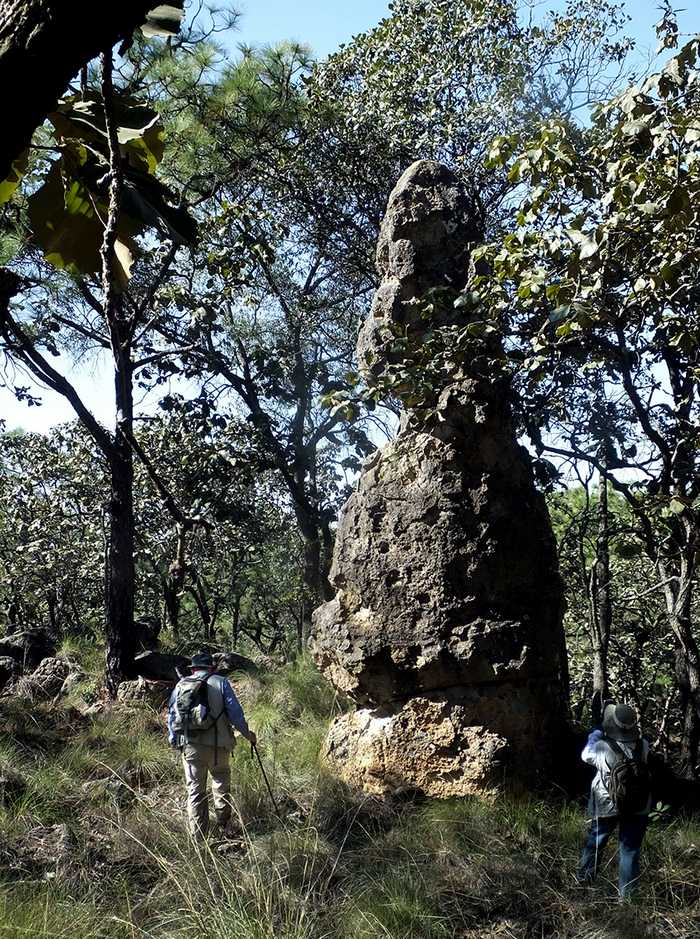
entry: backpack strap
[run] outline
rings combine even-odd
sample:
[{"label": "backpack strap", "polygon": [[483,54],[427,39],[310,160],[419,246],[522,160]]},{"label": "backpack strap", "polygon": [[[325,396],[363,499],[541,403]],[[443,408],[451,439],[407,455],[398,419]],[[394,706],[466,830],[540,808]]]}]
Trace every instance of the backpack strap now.
[{"label": "backpack strap", "polygon": [[617,755],[626,758],[625,753],[619,745],[617,741],[610,737],[604,735],[603,739],[606,743],[613,751]]},{"label": "backpack strap", "polygon": [[[223,688],[219,688],[222,699],[222,706],[221,710],[214,719],[217,722],[225,714],[226,710],[225,700],[223,692]],[[212,677],[221,677],[219,676],[213,676],[209,675],[207,681]]]},{"label": "backpack strap", "polygon": [[[618,742],[609,737],[605,736],[602,738],[619,760],[624,760],[628,758],[625,753],[619,745]],[[609,769],[611,772],[613,768],[607,760],[606,761]]]},{"label": "backpack strap", "polygon": [[[644,757],[643,739],[640,736],[635,743],[633,748],[632,759],[640,763],[645,762]],[[629,758],[620,746],[618,742],[609,737],[606,736],[601,739],[603,739],[613,751],[613,752],[624,760],[630,759]]]}]

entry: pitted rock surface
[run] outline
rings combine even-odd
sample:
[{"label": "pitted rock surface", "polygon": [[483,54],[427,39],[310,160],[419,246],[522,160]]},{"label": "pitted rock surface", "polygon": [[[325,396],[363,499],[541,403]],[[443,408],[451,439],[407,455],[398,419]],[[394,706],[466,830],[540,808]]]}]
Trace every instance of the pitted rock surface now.
[{"label": "pitted rock surface", "polygon": [[117,691],[117,700],[120,704],[130,706],[146,706],[159,710],[167,704],[172,687],[171,683],[158,681],[150,681],[140,678],[135,680],[122,681],[119,685]]},{"label": "pitted rock surface", "polygon": [[[500,352],[495,339],[484,340],[464,374],[436,389],[432,407],[405,413],[398,438],[366,462],[356,489],[341,512],[331,575],[336,597],[316,610],[312,649],[318,665],[335,687],[349,695],[362,709],[337,719],[328,737],[326,756],[344,778],[359,782],[372,792],[412,788],[437,796],[457,795],[495,785],[510,775],[534,782],[546,774],[566,712],[566,661],[561,621],[562,595],[553,536],[543,498],[534,487],[529,457],[514,437],[507,381],[487,364]],[[467,281],[468,245],[476,233],[469,202],[453,173],[438,164],[422,160],[405,173],[390,199],[378,246],[378,266],[383,279],[357,349],[369,380],[397,353],[391,351],[392,324],[412,323],[414,335],[431,327],[416,314],[419,299],[435,287],[459,292]],[[450,302],[438,316],[454,323],[464,314]]]},{"label": "pitted rock surface", "polygon": [[33,698],[52,698],[59,694],[66,679],[71,671],[68,663],[62,659],[54,657],[45,657],[31,674],[23,676],[18,683],[17,693],[21,695],[25,694]]}]

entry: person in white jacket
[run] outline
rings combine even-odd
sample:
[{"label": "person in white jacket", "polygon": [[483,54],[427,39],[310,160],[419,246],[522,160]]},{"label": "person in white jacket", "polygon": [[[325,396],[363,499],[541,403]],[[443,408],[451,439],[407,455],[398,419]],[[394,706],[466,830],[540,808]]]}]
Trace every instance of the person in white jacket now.
[{"label": "person in white jacket", "polygon": [[628,897],[639,879],[641,847],[647,827],[651,801],[650,791],[645,803],[636,811],[626,814],[620,814],[610,791],[612,771],[616,764],[624,760],[636,760],[646,765],[649,754],[649,744],[640,734],[636,712],[630,706],[623,704],[608,704],[603,713],[602,728],[592,729],[582,753],[582,760],[595,768],[596,774],[592,783],[588,809],[591,825],[581,857],[578,872],[578,881],[582,884],[591,883],[597,874],[605,847],[612,833],[619,827],[619,892],[621,900]]}]

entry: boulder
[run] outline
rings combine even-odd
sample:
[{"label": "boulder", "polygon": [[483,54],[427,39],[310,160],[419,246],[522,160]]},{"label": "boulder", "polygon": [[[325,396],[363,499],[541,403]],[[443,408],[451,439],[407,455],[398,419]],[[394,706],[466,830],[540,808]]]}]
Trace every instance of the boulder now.
[{"label": "boulder", "polygon": [[[499,364],[502,354],[496,338],[476,339],[468,361],[403,414],[398,438],[366,461],[356,488],[340,514],[330,579],[336,595],[315,612],[311,645],[317,665],[334,686],[360,705],[358,711],[335,720],[328,737],[324,756],[343,778],[376,793],[415,789],[432,796],[452,796],[490,788],[510,777],[532,784],[548,776],[567,713],[567,673],[562,617],[562,590],[553,535],[543,497],[535,488],[528,453],[517,443],[510,411],[511,388]],[[469,200],[455,176],[440,164],[422,160],[405,172],[390,199],[378,246],[378,266],[383,279],[357,347],[362,369],[370,383],[401,358],[394,337],[405,329],[416,347],[434,325],[468,324],[466,307],[453,305],[468,276],[468,245],[477,234]],[[429,294],[435,313],[426,320],[422,306]]]},{"label": "boulder", "polygon": [[70,672],[70,665],[63,660],[53,657],[46,657],[31,674],[23,679],[23,684],[36,695],[43,697],[54,697],[61,691],[62,687]]},{"label": "boulder", "polygon": [[151,616],[147,616],[135,621],[134,628],[141,644],[144,650],[151,650],[157,647],[162,626],[162,622],[159,617]]},{"label": "boulder", "polygon": [[15,632],[0,639],[0,657],[9,657],[15,660],[25,672],[35,668],[42,660],[55,654],[56,648],[55,642],[50,633],[47,629],[37,627]]},{"label": "boulder", "polygon": [[172,687],[170,682],[154,682],[140,678],[135,680],[120,682],[117,691],[117,699],[121,704],[151,707],[157,709],[161,709],[167,704]]},{"label": "boulder", "polygon": [[[153,681],[167,681],[175,684],[179,678],[178,669],[184,674],[189,674],[191,657],[153,650],[138,654],[135,658],[134,670],[137,675],[143,678]],[[235,672],[243,672],[256,676],[262,668],[251,659],[243,655],[232,652],[219,652],[212,655],[218,672],[225,675]]]},{"label": "boulder", "polygon": [[75,835],[66,823],[47,826],[38,826],[29,830],[23,839],[22,848],[23,861],[36,869],[43,870],[45,877],[50,876],[62,880],[72,879],[76,874],[76,868],[80,859],[80,849]]},{"label": "boulder", "polygon": [[260,668],[258,664],[251,659],[243,655],[232,652],[213,653],[213,658],[218,672],[223,675],[228,675],[234,672],[243,672],[255,676],[260,672]]},{"label": "boulder", "polygon": [[135,657],[134,664],[135,674],[145,679],[153,681],[166,681],[174,684],[179,680],[178,668],[185,674],[189,673],[190,660],[187,656],[153,650],[150,650],[139,654]]},{"label": "boulder", "polygon": [[86,673],[72,663],[68,663],[71,668],[60,689],[60,696],[67,696],[76,690],[79,686],[87,681],[87,677]]},{"label": "boulder", "polygon": [[246,715],[258,700],[263,690],[263,686],[260,680],[256,677],[252,675],[244,675],[233,680],[232,685],[237,698]]}]

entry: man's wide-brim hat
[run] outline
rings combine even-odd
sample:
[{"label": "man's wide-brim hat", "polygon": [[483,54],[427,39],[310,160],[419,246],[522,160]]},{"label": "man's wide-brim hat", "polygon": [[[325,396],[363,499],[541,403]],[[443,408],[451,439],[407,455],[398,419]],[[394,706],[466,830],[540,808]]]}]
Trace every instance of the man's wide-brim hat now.
[{"label": "man's wide-brim hat", "polygon": [[214,662],[212,656],[207,653],[200,653],[193,656],[191,662],[191,668],[210,668],[214,666]]},{"label": "man's wide-brim hat", "polygon": [[640,735],[636,711],[627,704],[609,704],[605,709],[603,717],[603,730],[605,735],[615,740],[623,742],[635,742]]}]

